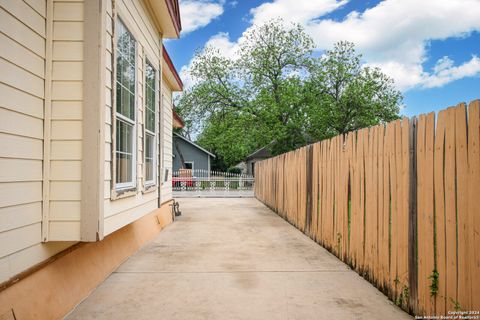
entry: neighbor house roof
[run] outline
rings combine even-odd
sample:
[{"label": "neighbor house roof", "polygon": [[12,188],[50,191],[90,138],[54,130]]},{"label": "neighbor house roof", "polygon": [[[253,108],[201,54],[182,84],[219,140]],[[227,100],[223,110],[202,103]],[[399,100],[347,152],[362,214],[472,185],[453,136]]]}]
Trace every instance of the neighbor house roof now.
[{"label": "neighbor house roof", "polygon": [[183,84],[180,78],[165,47],[163,45],[162,48],[162,54],[163,58],[162,62],[163,72],[173,92],[174,91],[182,91],[183,89]]},{"label": "neighbor house roof", "polygon": [[267,158],[271,157],[271,154],[268,148],[273,142],[269,144],[259,149],[258,149],[246,157],[246,161],[247,160],[254,158]]},{"label": "neighbor house roof", "polygon": [[206,153],[214,158],[216,158],[216,156],[212,153],[205,149],[195,143],[180,135],[176,133],[174,133],[174,136],[179,138],[190,144],[200,150]]}]

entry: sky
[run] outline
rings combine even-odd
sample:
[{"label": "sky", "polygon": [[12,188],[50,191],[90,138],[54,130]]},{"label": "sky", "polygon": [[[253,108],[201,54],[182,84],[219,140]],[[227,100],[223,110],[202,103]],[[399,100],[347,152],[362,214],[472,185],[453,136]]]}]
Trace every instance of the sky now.
[{"label": "sky", "polygon": [[358,52],[362,54],[362,62],[366,65],[379,67],[388,75],[394,79],[396,87],[403,93],[404,99],[401,111],[403,115],[411,116],[440,110],[461,102],[468,102],[480,97],[480,0],[272,0],[268,1],[252,0],[180,0],[182,31],[180,39],[166,41],[165,45],[186,87],[193,85],[188,70],[196,51],[208,45],[216,47],[223,56],[232,57],[244,33],[255,24],[260,24],[278,17],[287,22],[300,23],[314,40],[316,55],[332,48],[335,42],[346,40],[355,43]]}]

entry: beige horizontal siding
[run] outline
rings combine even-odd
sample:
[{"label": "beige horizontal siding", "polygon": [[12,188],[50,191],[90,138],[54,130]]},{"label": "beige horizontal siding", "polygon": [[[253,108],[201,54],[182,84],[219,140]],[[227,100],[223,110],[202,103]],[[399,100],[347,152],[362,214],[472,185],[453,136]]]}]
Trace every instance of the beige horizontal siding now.
[{"label": "beige horizontal siding", "polygon": [[42,160],[43,156],[43,144],[42,140],[25,137],[3,133],[0,133],[0,157],[6,158],[19,159],[33,159]]},{"label": "beige horizontal siding", "polygon": [[62,141],[59,140],[51,142],[51,160],[81,160],[82,154],[82,142],[73,140],[64,140]]},{"label": "beige horizontal siding", "polygon": [[156,199],[146,202],[141,205],[136,207],[132,207],[125,211],[117,213],[116,214],[105,219],[104,224],[104,234],[107,235],[119,229],[125,225],[131,223],[136,220],[149,213],[156,209],[158,205],[157,199]]},{"label": "beige horizontal siding", "polygon": [[83,45],[84,11],[82,1],[55,1],[53,7],[52,77],[51,106],[50,182],[49,221],[48,227],[49,233],[49,241],[80,240],[80,211],[82,166],[82,152],[83,84]]},{"label": "beige horizontal siding", "polygon": [[43,119],[43,99],[35,96],[27,92],[22,91],[17,88],[7,85],[0,83],[0,97],[2,97],[0,100],[0,107],[1,107],[29,115],[38,118]]},{"label": "beige horizontal siding", "polygon": [[67,201],[74,200],[81,201],[81,183],[78,181],[51,181],[50,186],[50,193],[51,195],[50,200],[53,201],[59,200],[60,201]]},{"label": "beige horizontal siding", "polygon": [[13,206],[2,208],[0,208],[0,232],[2,232],[41,222],[41,202],[32,202],[34,203],[29,203]]},{"label": "beige horizontal siding", "polygon": [[45,18],[46,16],[46,8],[45,1],[33,0],[24,0],[30,7],[43,17]]},{"label": "beige horizontal siding", "polygon": [[76,22],[55,21],[54,24],[53,40],[56,41],[60,40],[77,41],[83,40],[83,23],[75,21]]},{"label": "beige horizontal siding", "polygon": [[80,201],[52,201],[50,208],[50,221],[80,221],[81,213],[81,205]]},{"label": "beige horizontal siding", "polygon": [[[2,243],[2,246],[0,246],[0,256],[3,257],[16,252],[33,245],[39,243],[41,238],[41,223],[34,223],[34,224],[23,226],[19,228],[13,229],[6,231],[0,233],[0,243]],[[11,240],[15,239],[15,241]]]},{"label": "beige horizontal siding", "polygon": [[39,238],[37,243],[0,259],[0,282],[7,280],[17,274],[19,270],[25,270],[37,264],[62,251],[75,243],[73,242],[57,242],[41,243]]},{"label": "beige horizontal siding", "polygon": [[83,61],[83,41],[54,41],[53,44],[52,56],[54,61]]},{"label": "beige horizontal siding", "polygon": [[1,282],[33,265],[30,261],[29,248],[35,247],[40,248],[41,238],[43,159],[43,138],[45,58],[45,1],[18,1],[0,0],[0,160],[0,244],[0,282]]},{"label": "beige horizontal siding", "polygon": [[44,78],[44,59],[39,56],[27,48],[10,38],[0,33],[0,43],[3,43],[0,47],[0,56],[4,59],[15,65],[30,72],[39,77]]},{"label": "beige horizontal siding", "polygon": [[4,108],[0,108],[0,132],[13,134],[26,137],[30,137],[39,139],[43,139],[43,120],[27,115],[13,111]]},{"label": "beige horizontal siding", "polygon": [[162,81],[162,109],[163,123],[164,127],[162,133],[163,137],[161,146],[163,151],[162,157],[163,165],[163,169],[168,169],[168,174],[167,181],[164,182],[161,189],[161,198],[162,202],[172,199],[172,184],[171,180],[172,174],[172,132],[173,128],[172,123],[172,110],[171,97],[172,93],[166,81]]},{"label": "beige horizontal siding", "polygon": [[53,61],[52,81],[64,80],[66,81],[77,80],[81,81],[83,78],[83,63],[80,61]]},{"label": "beige horizontal siding", "polygon": [[[42,208],[43,148],[44,90],[46,43],[46,0],[0,0],[0,88],[0,192],[0,275],[1,282],[69,247],[74,242],[58,242],[42,243],[41,232]],[[53,160],[50,164],[52,174],[51,179],[59,179],[50,185],[52,218],[57,219],[51,226],[55,240],[67,240],[62,238],[66,231],[78,239],[80,213],[79,209],[80,187],[78,165],[81,159],[81,124],[82,74],[83,44],[80,36],[84,35],[82,21],[76,21],[72,24],[58,21],[55,35],[58,40],[53,43],[53,89],[52,116],[54,120],[50,125],[57,140],[52,141],[51,155]],[[83,18],[83,8],[77,3],[66,4],[64,0],[55,3],[55,18],[65,20]],[[68,7],[75,10],[69,12]]]},{"label": "beige horizontal siding", "polygon": [[40,98],[44,98],[44,79],[0,57],[0,70],[3,70],[0,73],[0,82],[16,88],[23,91]]},{"label": "beige horizontal siding", "polygon": [[81,161],[66,161],[62,160],[60,161],[56,160],[52,160],[50,163],[50,179],[53,181],[81,181]]},{"label": "beige horizontal siding", "polygon": [[[111,125],[112,123],[112,109],[108,104],[105,109],[105,120],[106,124]],[[109,89],[107,88],[107,90],[111,90]]]},{"label": "beige horizontal siding", "polygon": [[136,72],[137,82],[137,135],[136,139],[137,145],[137,182],[138,190],[135,196],[115,200],[111,199],[112,160],[111,151],[112,135],[111,137],[112,113],[116,111],[112,109],[112,84],[114,73],[112,54],[113,50],[111,42],[112,29],[115,22],[111,18],[113,14],[110,4],[107,6],[106,15],[107,20],[106,29],[107,34],[105,56],[106,54],[105,87],[105,163],[104,198],[105,196],[104,213],[106,218],[104,223],[106,235],[152,211],[157,207],[158,199],[158,192],[142,193],[144,168],[143,162],[144,136],[143,132],[144,114],[144,59],[148,59],[151,64],[157,69],[160,64],[161,42],[158,34],[148,14],[143,2],[139,0],[122,0],[115,3],[118,15],[135,38],[137,42],[137,68]]},{"label": "beige horizontal siding", "polygon": [[49,241],[75,241],[80,239],[80,232],[81,228],[80,221],[50,221],[49,226]]},{"label": "beige horizontal siding", "polygon": [[51,118],[54,120],[82,120],[82,101],[53,101],[52,104]]},{"label": "beige horizontal siding", "polygon": [[29,49],[40,57],[45,58],[45,39],[40,35],[25,25],[22,21],[0,7],[0,29],[5,35],[19,43],[24,47]]},{"label": "beige horizontal siding", "polygon": [[0,183],[0,203],[2,207],[6,207],[11,206],[40,201],[42,200],[42,182],[12,182],[10,183]]},{"label": "beige horizontal siding", "polygon": [[72,121],[56,120],[52,120],[51,129],[51,136],[52,140],[82,140],[82,121]]},{"label": "beige horizontal siding", "polygon": [[45,38],[45,18],[37,12],[30,7],[26,2],[18,0],[19,1],[5,0],[0,0],[0,6],[7,11],[13,16],[22,22],[25,26],[29,28],[44,38]]},{"label": "beige horizontal siding", "polygon": [[79,2],[74,2],[70,3],[66,2],[55,2],[54,5],[54,21],[83,21],[83,3]]},{"label": "beige horizontal siding", "polygon": [[42,181],[42,174],[43,166],[41,160],[18,159],[6,158],[0,158],[0,182],[32,181]]},{"label": "beige horizontal siding", "polygon": [[75,101],[83,99],[83,86],[81,81],[52,81],[52,100],[73,100]]},{"label": "beige horizontal siding", "polygon": [[138,193],[136,196],[118,199],[113,201],[106,200],[104,204],[105,210],[105,219],[120,212],[126,211],[131,208],[140,206],[144,203],[157,199],[157,195],[155,192],[145,193],[146,194]]}]

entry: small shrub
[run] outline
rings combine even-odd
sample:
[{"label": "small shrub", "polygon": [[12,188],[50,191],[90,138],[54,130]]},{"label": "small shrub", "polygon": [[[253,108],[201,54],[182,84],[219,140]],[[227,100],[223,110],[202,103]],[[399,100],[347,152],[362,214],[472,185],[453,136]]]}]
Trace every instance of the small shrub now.
[{"label": "small shrub", "polygon": [[229,168],[228,168],[227,172],[235,174],[241,174],[242,172],[243,171],[239,168],[235,167],[231,167]]}]

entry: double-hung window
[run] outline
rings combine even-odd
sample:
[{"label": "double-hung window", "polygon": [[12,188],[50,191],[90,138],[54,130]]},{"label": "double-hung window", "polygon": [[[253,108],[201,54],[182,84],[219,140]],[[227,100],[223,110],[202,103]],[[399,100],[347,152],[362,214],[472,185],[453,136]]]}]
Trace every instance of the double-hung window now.
[{"label": "double-hung window", "polygon": [[127,189],[135,187],[136,173],[136,143],[135,139],[136,135],[136,77],[135,73],[136,65],[135,61],[136,53],[136,41],[132,35],[121,21],[117,19],[116,38],[116,121],[116,148],[115,152],[116,162],[116,189]]},{"label": "double-hung window", "polygon": [[155,176],[156,176],[155,164],[156,164],[155,158],[156,150],[155,128],[156,110],[156,71],[147,59],[145,71],[145,121],[144,159],[145,171],[145,186],[154,185],[156,182]]}]

